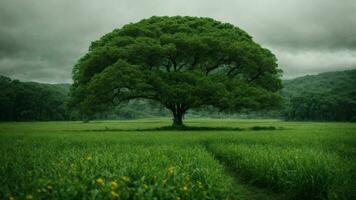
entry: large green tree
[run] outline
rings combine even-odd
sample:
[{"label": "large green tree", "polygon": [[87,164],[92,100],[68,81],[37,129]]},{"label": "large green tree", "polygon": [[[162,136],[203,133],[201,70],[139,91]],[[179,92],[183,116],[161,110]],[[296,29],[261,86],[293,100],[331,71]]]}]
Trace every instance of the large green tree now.
[{"label": "large green tree", "polygon": [[275,56],[268,50],[253,41],[252,37],[239,28],[227,23],[222,23],[209,18],[187,17],[153,17],[134,23],[128,24],[105,35],[99,40],[92,43],[87,54],[78,61],[73,70],[73,77],[74,83],[71,89],[71,97],[70,106],[78,109],[84,114],[88,115],[107,109],[112,106],[138,98],[154,100],[160,103],[173,113],[173,126],[178,127],[183,125],[182,119],[188,109],[206,106],[213,106],[222,111],[238,111],[242,109],[264,109],[278,104],[280,98],[276,93],[281,87],[281,71],[278,67]]}]

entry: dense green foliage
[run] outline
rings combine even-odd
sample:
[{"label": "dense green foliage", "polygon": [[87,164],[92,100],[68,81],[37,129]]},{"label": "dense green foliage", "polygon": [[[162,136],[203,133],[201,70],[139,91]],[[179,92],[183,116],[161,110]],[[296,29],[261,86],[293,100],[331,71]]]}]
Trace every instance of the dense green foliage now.
[{"label": "dense green foliage", "polygon": [[282,93],[286,102],[286,106],[285,115],[287,119],[294,120],[311,120],[334,121],[356,121],[356,70],[347,70],[349,71],[332,72],[324,73],[317,75],[311,75],[298,78],[291,80],[284,81],[284,88]]},{"label": "dense green foliage", "polygon": [[69,89],[69,84],[42,84],[31,82],[21,82],[16,80],[12,80],[4,76],[0,76],[0,121],[23,121],[46,120],[66,120],[70,119],[69,115],[66,109],[65,104],[68,98],[67,94]]},{"label": "dense green foliage", "polygon": [[247,33],[230,24],[219,22],[209,18],[185,17],[175,16],[177,17],[153,17],[123,26],[104,36],[99,40],[92,43],[87,54],[78,61],[73,70],[73,77],[74,83],[71,89],[71,97],[70,106],[87,115],[92,115],[96,112],[106,110],[110,107],[134,99],[147,99],[158,102],[173,113],[173,126],[182,126],[182,119],[187,110],[207,106],[212,106],[220,110],[239,111],[243,109],[257,109],[270,108],[280,102],[280,98],[276,92],[281,88],[280,71],[277,65],[275,56],[268,50],[255,43]]},{"label": "dense green foliage", "polygon": [[[88,123],[74,122],[0,123],[0,199],[6,199],[11,196],[18,200],[30,195],[35,199],[200,199],[352,199],[356,199],[356,190],[356,125],[351,123],[316,123],[286,122],[266,120],[210,120],[204,119],[186,120],[187,125],[194,126],[242,128],[246,131],[147,131],[136,131],[132,129],[146,129],[170,125],[170,119],[153,119],[149,120],[123,121],[95,121]],[[278,130],[253,131],[249,129],[254,126],[275,126]],[[117,129],[124,129],[128,131],[121,131]]]}]

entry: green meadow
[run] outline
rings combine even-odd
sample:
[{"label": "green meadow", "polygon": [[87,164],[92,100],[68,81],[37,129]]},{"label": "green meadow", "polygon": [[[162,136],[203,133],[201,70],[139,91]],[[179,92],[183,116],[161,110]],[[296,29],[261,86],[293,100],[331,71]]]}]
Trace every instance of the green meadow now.
[{"label": "green meadow", "polygon": [[88,123],[78,122],[18,122],[0,123],[0,199],[177,199],[342,199],[356,199],[356,123],[287,122],[275,120],[198,119],[185,119],[186,126],[197,128],[190,130],[166,130],[157,128],[171,125],[171,119],[159,118],[124,121],[92,121]]}]

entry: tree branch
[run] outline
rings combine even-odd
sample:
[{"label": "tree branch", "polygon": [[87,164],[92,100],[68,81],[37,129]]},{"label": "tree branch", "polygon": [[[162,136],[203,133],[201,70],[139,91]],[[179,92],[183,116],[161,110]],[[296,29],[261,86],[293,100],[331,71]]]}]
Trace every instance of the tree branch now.
[{"label": "tree branch", "polygon": [[170,72],[170,64],[169,63],[162,65],[166,68],[167,72]]},{"label": "tree branch", "polygon": [[177,67],[176,58],[176,56],[169,56],[169,59],[172,63],[174,71],[176,71]]},{"label": "tree branch", "polygon": [[191,65],[193,69],[198,63],[198,57],[197,56],[193,56],[193,61]]},{"label": "tree branch", "polygon": [[211,67],[207,67],[206,70],[206,75],[210,74],[208,73],[210,72],[215,69],[216,69],[222,64],[225,62],[227,62],[227,59],[223,58],[219,58],[221,59],[218,59],[217,63]]},{"label": "tree branch", "polygon": [[257,73],[248,80],[249,83],[254,81],[260,77],[263,73],[264,72],[259,69]]}]

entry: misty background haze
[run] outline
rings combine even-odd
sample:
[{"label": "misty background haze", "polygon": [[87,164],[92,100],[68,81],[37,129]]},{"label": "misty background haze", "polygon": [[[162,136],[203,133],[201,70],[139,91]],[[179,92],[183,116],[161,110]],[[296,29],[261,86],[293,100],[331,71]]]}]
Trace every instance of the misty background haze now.
[{"label": "misty background haze", "polygon": [[222,0],[218,1],[206,0],[118,0],[78,0],[74,1],[64,0],[0,0],[0,74],[25,81],[34,81],[52,83],[71,83],[71,71],[77,60],[86,53],[91,42],[98,39],[105,34],[128,23],[135,22],[154,15],[159,16],[165,15],[172,16],[176,15],[208,17],[240,27],[252,36],[256,42],[269,49],[277,56],[279,65],[284,72],[283,78],[291,78],[307,74],[356,68],[356,0],[343,0],[339,1],[329,0],[270,0],[266,1],[258,0]]}]

